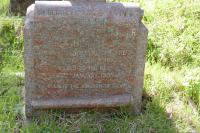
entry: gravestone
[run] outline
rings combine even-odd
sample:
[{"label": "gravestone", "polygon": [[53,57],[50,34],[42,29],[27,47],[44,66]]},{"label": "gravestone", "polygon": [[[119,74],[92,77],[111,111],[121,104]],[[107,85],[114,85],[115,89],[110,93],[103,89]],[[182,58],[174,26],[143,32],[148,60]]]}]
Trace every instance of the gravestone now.
[{"label": "gravestone", "polygon": [[107,3],[103,1],[61,1],[57,2],[51,1],[37,1],[28,8],[25,23],[24,37],[25,39],[25,83],[26,93],[25,97],[26,105],[26,117],[30,117],[39,115],[41,110],[54,109],[62,109],[68,111],[78,109],[98,109],[117,108],[123,106],[127,106],[131,107],[134,113],[139,113],[141,108],[143,81],[147,35],[147,30],[141,21],[143,14],[143,10],[131,3]]}]

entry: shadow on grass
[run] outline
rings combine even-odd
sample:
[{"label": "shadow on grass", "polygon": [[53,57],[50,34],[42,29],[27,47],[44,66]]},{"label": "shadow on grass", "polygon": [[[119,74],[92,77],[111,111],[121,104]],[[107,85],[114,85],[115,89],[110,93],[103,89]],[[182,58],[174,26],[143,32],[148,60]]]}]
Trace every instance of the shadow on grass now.
[{"label": "shadow on grass", "polygon": [[142,114],[136,118],[135,122],[137,123],[137,130],[135,131],[139,132],[162,133],[174,133],[178,132],[178,130],[175,126],[172,119],[170,118],[170,114],[167,113],[164,108],[159,105],[159,99],[154,98],[147,95],[148,94],[143,94],[143,101],[142,110]]}]

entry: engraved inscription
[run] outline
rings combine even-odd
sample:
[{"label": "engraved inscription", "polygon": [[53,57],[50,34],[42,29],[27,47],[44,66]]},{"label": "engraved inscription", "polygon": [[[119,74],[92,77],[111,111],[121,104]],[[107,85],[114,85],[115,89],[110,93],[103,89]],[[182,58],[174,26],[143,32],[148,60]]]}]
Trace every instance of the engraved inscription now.
[{"label": "engraved inscription", "polygon": [[[136,33],[137,31],[134,18],[134,12],[121,7],[108,5],[103,8],[100,7],[104,5],[99,4],[97,7],[91,8],[81,8],[81,9],[69,6],[68,8],[48,8],[44,10],[42,8],[36,12],[33,36],[34,64],[34,71],[36,79],[37,89],[38,94],[43,94],[44,90],[51,91],[57,94],[63,92],[63,96],[77,96],[104,95],[113,95],[131,93],[131,88],[133,88],[133,77],[135,64],[136,40]],[[57,16],[56,22],[52,26],[52,22]],[[106,90],[107,94],[101,90]],[[57,96],[53,94],[47,96]]]}]

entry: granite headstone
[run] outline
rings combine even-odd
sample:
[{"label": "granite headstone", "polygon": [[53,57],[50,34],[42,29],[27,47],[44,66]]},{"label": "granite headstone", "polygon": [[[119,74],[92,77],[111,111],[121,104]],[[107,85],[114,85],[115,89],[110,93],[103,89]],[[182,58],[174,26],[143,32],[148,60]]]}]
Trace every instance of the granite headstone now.
[{"label": "granite headstone", "polygon": [[25,85],[26,93],[25,97],[26,103],[26,116],[29,117],[40,114],[38,110],[55,109],[66,109],[64,110],[99,108],[114,108],[122,106],[127,106],[131,107],[133,112],[139,113],[141,108],[144,69],[145,63],[145,56],[147,37],[147,30],[141,21],[143,14],[143,10],[131,3],[107,3],[103,1],[61,1],[57,2],[53,1],[37,1],[27,9],[24,34],[25,42]]}]

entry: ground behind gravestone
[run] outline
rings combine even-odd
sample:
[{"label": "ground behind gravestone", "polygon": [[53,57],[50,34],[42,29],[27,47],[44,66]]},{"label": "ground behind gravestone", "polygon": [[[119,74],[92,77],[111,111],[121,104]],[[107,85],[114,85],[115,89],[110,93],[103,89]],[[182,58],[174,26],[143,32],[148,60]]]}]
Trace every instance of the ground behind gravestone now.
[{"label": "ground behind gravestone", "polygon": [[24,124],[24,109],[23,111],[24,103],[23,97],[24,89],[23,42],[22,32],[23,22],[23,17],[15,17],[8,13],[8,0],[0,0],[0,87],[0,132],[34,132],[44,132],[71,132],[92,133],[96,132],[105,133],[114,133],[118,132],[122,133],[137,132],[163,133],[184,132],[200,132],[200,45],[200,0],[143,0],[137,1],[145,11],[145,15],[143,20],[149,30],[147,57],[145,75],[145,79],[142,114],[138,116],[130,116],[125,109],[121,109],[118,113],[110,114],[104,114],[93,112],[74,115],[63,118],[59,112],[46,116],[42,117],[41,121],[35,120],[28,126]]}]

